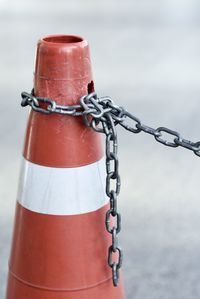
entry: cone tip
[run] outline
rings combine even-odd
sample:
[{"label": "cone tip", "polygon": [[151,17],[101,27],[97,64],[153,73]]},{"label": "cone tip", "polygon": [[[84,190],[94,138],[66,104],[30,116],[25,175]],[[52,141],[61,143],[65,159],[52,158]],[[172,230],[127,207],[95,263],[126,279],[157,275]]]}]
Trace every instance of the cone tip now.
[{"label": "cone tip", "polygon": [[57,35],[49,35],[41,38],[38,43],[41,44],[41,43],[47,45],[45,46],[63,47],[70,47],[71,45],[75,46],[79,46],[79,47],[84,45],[84,46],[88,45],[88,42],[83,37],[76,35],[67,35],[59,34]]},{"label": "cone tip", "polygon": [[89,48],[88,42],[82,37],[74,35],[51,35],[43,37],[39,41],[37,47],[36,61],[35,76],[36,81],[44,79],[45,80],[70,80],[81,79],[89,77],[88,81],[91,82],[91,70]]}]

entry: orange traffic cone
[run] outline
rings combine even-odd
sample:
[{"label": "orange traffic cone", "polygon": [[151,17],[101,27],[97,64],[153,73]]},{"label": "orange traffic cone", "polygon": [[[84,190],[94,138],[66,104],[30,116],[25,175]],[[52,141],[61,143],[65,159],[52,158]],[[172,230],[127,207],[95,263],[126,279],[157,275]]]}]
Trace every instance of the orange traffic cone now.
[{"label": "orange traffic cone", "polygon": [[[105,228],[105,215],[108,208],[108,200],[105,194],[105,174],[103,154],[100,134],[85,126],[81,117],[73,117],[57,114],[47,115],[31,110],[27,128],[16,211],[15,223],[11,255],[9,265],[9,274],[6,299],[124,299],[124,294],[122,281],[117,288],[113,287],[110,268],[107,264],[107,254],[111,241],[110,237]],[[60,105],[74,105],[79,103],[80,97],[92,91],[93,87],[89,52],[87,40],[74,36],[50,36],[40,40],[38,44],[34,85],[35,96],[47,97],[53,99]]]}]

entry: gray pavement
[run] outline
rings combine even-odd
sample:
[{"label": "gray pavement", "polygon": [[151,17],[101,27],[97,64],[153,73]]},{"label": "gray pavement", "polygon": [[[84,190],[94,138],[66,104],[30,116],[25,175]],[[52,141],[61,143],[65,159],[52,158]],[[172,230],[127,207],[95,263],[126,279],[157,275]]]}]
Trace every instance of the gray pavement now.
[{"label": "gray pavement", "polygon": [[[195,141],[200,140],[200,122],[199,118],[200,104],[200,2],[196,0],[126,0],[122,1],[106,0],[42,1],[34,0],[0,0],[0,141],[0,294],[0,298],[4,298],[11,235],[14,213],[17,183],[27,112],[19,107],[21,90],[31,90],[36,42],[42,35],[61,33],[82,35],[90,42],[94,77],[99,95],[111,95],[116,102],[125,106],[147,124],[156,127],[162,125],[180,131],[182,135]],[[120,165],[122,180],[122,189],[119,206],[123,217],[123,229],[119,240],[124,249],[124,277],[127,299],[200,299],[200,212],[199,189],[200,160],[190,152],[183,149],[171,149],[155,143],[152,137],[142,134],[133,136],[119,129],[120,149]]]}]

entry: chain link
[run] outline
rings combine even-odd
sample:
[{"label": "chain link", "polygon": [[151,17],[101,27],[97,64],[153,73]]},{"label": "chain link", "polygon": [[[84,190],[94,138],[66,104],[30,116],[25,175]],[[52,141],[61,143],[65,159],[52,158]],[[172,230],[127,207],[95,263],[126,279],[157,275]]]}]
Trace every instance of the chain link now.
[{"label": "chain link", "polygon": [[127,130],[136,134],[142,132],[153,135],[156,141],[170,147],[176,147],[180,146],[192,151],[198,156],[200,156],[200,141],[194,142],[182,138],[180,134],[177,132],[165,127],[152,128],[142,123],[141,120],[123,108],[115,104],[110,97],[107,96],[99,98],[95,92],[91,93],[80,98],[80,105],[66,106],[57,105],[54,100],[44,97],[36,97],[34,94],[34,89],[30,94],[26,92],[21,92],[22,100],[21,105],[24,107],[28,105],[31,106],[34,111],[48,114],[55,113],[72,116],[82,116],[86,126],[93,128],[96,132],[105,133],[106,149],[106,194],[109,198],[110,202],[109,210],[106,212],[105,223],[106,228],[112,239],[112,243],[108,249],[108,264],[112,270],[113,285],[117,286],[119,282],[119,270],[122,266],[123,254],[121,249],[118,245],[118,234],[121,229],[121,216],[117,208],[117,197],[120,192],[121,182],[119,172],[119,163],[117,154],[118,148],[118,142],[116,129],[116,125],[120,125]]}]

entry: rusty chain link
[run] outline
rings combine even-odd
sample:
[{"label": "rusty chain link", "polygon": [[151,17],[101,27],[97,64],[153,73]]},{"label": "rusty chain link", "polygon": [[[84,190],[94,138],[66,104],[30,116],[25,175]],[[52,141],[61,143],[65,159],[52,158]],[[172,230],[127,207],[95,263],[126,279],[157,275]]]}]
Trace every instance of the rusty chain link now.
[{"label": "rusty chain link", "polygon": [[[143,124],[140,119],[135,116],[123,108],[115,104],[111,98],[106,96],[99,98],[95,92],[91,93],[80,98],[80,105],[64,106],[58,105],[54,100],[44,97],[38,97],[34,96],[34,90],[30,93],[22,92],[22,100],[21,105],[24,107],[28,105],[31,106],[34,111],[48,114],[55,113],[72,116],[82,116],[84,121],[85,125],[92,128],[96,131],[105,134],[106,144],[106,194],[109,198],[110,202],[109,210],[106,213],[105,223],[107,231],[112,235],[112,243],[108,250],[108,264],[112,270],[113,285],[117,286],[119,282],[119,270],[122,265],[123,254],[121,249],[118,245],[118,234],[121,229],[121,216],[117,209],[117,196],[119,195],[121,183],[119,172],[119,163],[117,154],[118,148],[118,142],[116,129],[116,125],[120,125],[129,131],[136,134],[142,132],[149,134],[154,136],[155,140],[169,147],[176,147],[180,146],[193,151],[198,156],[200,156],[200,141],[194,142],[182,138],[180,134],[177,132],[165,127],[159,127],[155,129]],[[163,136],[168,134],[168,139]]]}]

